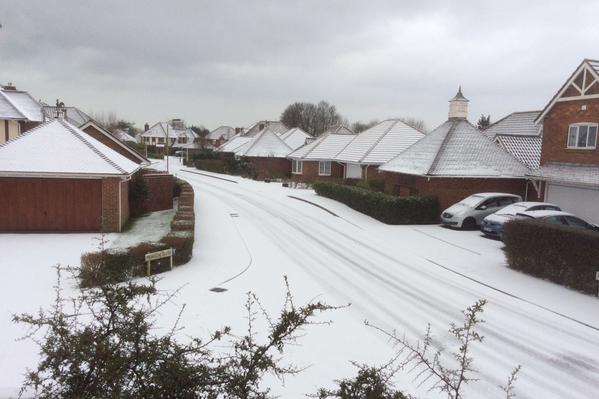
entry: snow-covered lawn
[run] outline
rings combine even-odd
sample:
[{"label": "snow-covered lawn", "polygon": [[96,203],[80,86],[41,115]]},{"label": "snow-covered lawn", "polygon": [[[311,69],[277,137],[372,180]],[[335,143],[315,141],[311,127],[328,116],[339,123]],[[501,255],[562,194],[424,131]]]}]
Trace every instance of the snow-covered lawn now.
[{"label": "snow-covered lawn", "polygon": [[[500,393],[495,387],[503,383],[514,366],[521,363],[523,367],[517,386],[518,398],[599,398],[599,330],[599,300],[508,269],[499,242],[482,237],[478,232],[453,231],[436,226],[387,226],[334,201],[316,196],[312,191],[282,188],[280,184],[258,182],[232,177],[233,183],[179,170],[176,174],[192,183],[196,193],[196,240],[193,261],[161,276],[160,288],[168,290],[183,287],[175,305],[160,314],[160,324],[167,328],[176,316],[176,306],[186,303],[184,335],[203,335],[222,325],[230,325],[239,333],[243,333],[246,323],[242,306],[248,290],[256,292],[267,309],[276,312],[283,302],[283,275],[288,275],[297,303],[318,298],[333,304],[351,303],[351,307],[325,315],[334,322],[331,326],[315,326],[308,329],[299,346],[290,348],[288,358],[309,368],[297,377],[288,379],[284,387],[273,390],[284,398],[298,398],[353,372],[350,360],[380,364],[392,356],[393,350],[382,335],[362,324],[365,319],[386,328],[394,328],[413,337],[419,336],[429,322],[437,339],[444,344],[451,344],[446,332],[450,322],[462,320],[460,311],[480,298],[488,299],[484,326],[485,344],[475,351],[476,364],[481,371],[481,382],[470,389],[470,398],[500,398]],[[4,287],[0,294],[0,396],[14,394],[26,367],[35,365],[35,349],[29,341],[15,341],[24,331],[10,322],[10,315],[16,312],[33,311],[51,301],[54,273],[51,266],[57,262],[72,264],[77,262],[81,253],[94,247],[93,235],[1,235],[0,240],[0,277]],[[398,385],[425,398],[443,397],[415,387],[410,375],[399,374]],[[311,201],[337,213],[336,217],[313,205],[291,198],[289,194]],[[227,292],[215,293],[208,290],[216,286],[227,288]],[[170,170],[181,168],[174,161]]]},{"label": "snow-covered lawn", "polygon": [[113,234],[109,244],[109,248],[124,248],[135,245],[142,242],[154,242],[158,241],[163,237],[170,232],[170,226],[175,214],[175,209],[159,211],[147,214],[133,221],[129,229],[121,234]]}]

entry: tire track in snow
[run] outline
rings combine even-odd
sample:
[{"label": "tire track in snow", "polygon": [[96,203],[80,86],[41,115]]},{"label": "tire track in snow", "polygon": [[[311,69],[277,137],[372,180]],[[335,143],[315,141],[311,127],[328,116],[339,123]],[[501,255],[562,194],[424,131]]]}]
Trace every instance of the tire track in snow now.
[{"label": "tire track in snow", "polygon": [[[270,212],[264,209],[264,198],[260,197],[261,201],[255,201],[250,198],[249,197],[241,195],[246,198],[240,198],[247,202],[251,205],[259,209],[268,213],[272,216],[285,222],[289,224],[286,219],[292,215],[287,215],[280,213],[273,213],[272,210]],[[228,192],[230,194],[234,194],[236,197],[239,196],[239,193],[233,192],[222,188],[217,186],[212,185],[210,186],[216,188],[222,191]],[[426,305],[432,306],[432,308],[438,312],[443,312],[447,309],[440,309],[434,304],[430,303]],[[306,234],[316,240],[317,242],[320,241],[317,237],[311,236],[311,234],[305,231],[301,232]],[[351,259],[347,259],[343,254],[337,254],[342,256],[343,261],[351,261]],[[489,335],[497,335],[498,339],[503,338],[490,330]],[[393,262],[400,263],[397,259],[390,258]],[[545,361],[543,362],[547,364],[547,360],[545,357],[540,358]],[[362,246],[366,246],[361,242],[355,242]],[[297,229],[299,227],[291,225],[290,227]],[[390,277],[393,278],[392,276],[385,276],[383,280]],[[515,342],[504,342],[509,345]],[[325,226],[324,226],[331,230],[330,226]],[[471,295],[473,292],[466,292]],[[272,200],[274,203],[279,201]],[[353,237],[346,237],[349,238],[353,240]],[[335,248],[326,248],[330,250]],[[547,382],[545,379],[544,383],[547,384]],[[376,276],[372,276],[373,278],[377,278]],[[429,296],[425,294],[425,298]],[[315,222],[320,223],[320,220]],[[510,332],[513,334],[513,331],[507,331]],[[403,324],[409,326],[409,322],[408,324]],[[249,191],[248,189],[243,191]],[[375,248],[369,248],[372,250]],[[379,252],[376,249],[375,252]],[[517,349],[522,349],[521,347]],[[269,197],[268,200],[271,200]],[[526,351],[526,348],[523,349]],[[385,253],[384,255],[387,257]],[[430,278],[431,276],[427,276]],[[342,233],[341,233],[341,234],[346,235]],[[447,315],[444,316],[447,317]],[[334,230],[336,229],[331,229]],[[422,299],[424,298],[419,298]]]}]

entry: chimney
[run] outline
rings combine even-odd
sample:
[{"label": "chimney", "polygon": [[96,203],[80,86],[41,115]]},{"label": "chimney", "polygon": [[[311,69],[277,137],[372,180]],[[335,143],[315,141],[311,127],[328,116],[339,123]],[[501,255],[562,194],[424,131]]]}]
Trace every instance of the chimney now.
[{"label": "chimney", "polygon": [[17,90],[16,87],[13,83],[9,82],[7,84],[2,86],[2,89],[5,90],[15,91]]},{"label": "chimney", "polygon": [[144,126],[144,130],[146,133],[149,129],[149,124],[146,122]]},{"label": "chimney", "polygon": [[450,103],[449,108],[449,119],[468,119],[468,106],[469,100],[464,97],[461,90],[461,86],[460,86],[457,93],[449,102]]}]

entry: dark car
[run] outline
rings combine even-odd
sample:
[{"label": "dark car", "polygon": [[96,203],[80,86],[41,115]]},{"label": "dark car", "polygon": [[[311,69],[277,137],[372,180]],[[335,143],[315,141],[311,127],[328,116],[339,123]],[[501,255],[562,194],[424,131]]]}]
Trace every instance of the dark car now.
[{"label": "dark car", "polygon": [[561,211],[545,210],[539,210],[535,211],[530,211],[518,213],[517,216],[521,218],[529,218],[539,220],[548,223],[594,231],[599,231],[599,227],[569,213]]}]

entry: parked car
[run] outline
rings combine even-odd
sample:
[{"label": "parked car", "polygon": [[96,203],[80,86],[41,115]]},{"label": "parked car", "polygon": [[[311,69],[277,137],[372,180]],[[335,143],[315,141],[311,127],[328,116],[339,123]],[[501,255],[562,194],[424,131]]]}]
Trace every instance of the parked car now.
[{"label": "parked car", "polygon": [[511,204],[522,201],[521,197],[517,195],[504,193],[478,193],[470,196],[446,209],[441,215],[441,220],[443,225],[460,228],[472,229],[481,224],[483,218]]},{"label": "parked car", "polygon": [[534,211],[521,212],[516,215],[517,217],[535,219],[543,222],[576,228],[580,228],[588,230],[599,231],[599,227],[586,221],[567,212],[550,210],[538,210]]},{"label": "parked car", "polygon": [[518,202],[501,209],[494,213],[484,218],[481,225],[481,230],[485,235],[495,237],[501,238],[503,231],[504,224],[510,220],[516,218],[518,213],[530,211],[543,210],[550,210],[561,211],[561,208],[553,204],[541,202]]}]

